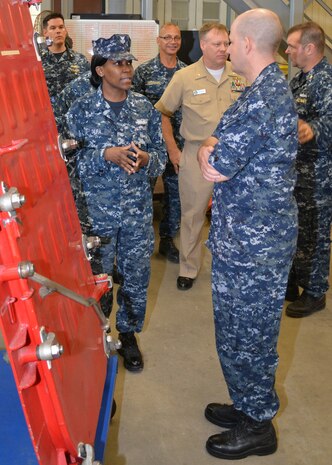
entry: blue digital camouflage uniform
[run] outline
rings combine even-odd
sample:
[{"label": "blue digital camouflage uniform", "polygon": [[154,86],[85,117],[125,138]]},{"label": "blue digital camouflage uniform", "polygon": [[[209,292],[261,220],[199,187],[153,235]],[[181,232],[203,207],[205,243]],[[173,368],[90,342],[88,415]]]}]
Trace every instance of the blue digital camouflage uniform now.
[{"label": "blue digital camouflage uniform", "polygon": [[212,221],[208,244],[212,254],[212,287],[217,350],[230,396],[236,408],[258,421],[270,419],[276,414],[279,406],[278,398],[274,389],[275,373],[278,361],[277,342],[288,274],[295,250],[297,231],[297,209],[293,191],[295,183],[295,160],[297,148],[297,118],[291,93],[283,76],[277,65],[273,63],[264,69],[254,82],[224,114],[214,134],[219,141],[209,159],[212,166],[230,180],[215,184],[212,207]]},{"label": "blue digital camouflage uniform", "polygon": [[[67,120],[71,135],[83,145],[77,154],[77,167],[88,211],[91,228],[90,233],[101,237],[103,244],[100,250],[100,257],[104,272],[112,275],[113,263],[116,256],[120,282],[117,297],[119,307],[116,320],[116,327],[119,332],[140,332],[143,326],[146,306],[146,296],[150,273],[150,257],[153,251],[154,242],[152,220],[152,196],[149,180],[151,176],[157,176],[163,172],[166,160],[166,155],[161,132],[161,117],[144,96],[130,91],[118,117],[113,111],[103,96],[101,87],[96,92],[88,94],[75,101],[67,114]],[[150,158],[148,165],[140,169],[137,173],[129,175],[117,165],[111,162],[105,161],[103,152],[106,147],[129,145],[132,141],[149,154]]]},{"label": "blue digital camouflage uniform", "polygon": [[[96,89],[90,84],[91,71],[87,71],[78,77],[70,82],[65,87],[55,99],[53,106],[53,110],[59,134],[61,134],[63,139],[71,138],[70,136],[66,122],[66,114],[73,103],[79,98],[90,92],[94,92]],[[66,154],[66,165],[79,217],[83,233],[88,233],[90,228],[84,195],[81,188],[81,183],[79,177],[77,176],[75,150]],[[92,262],[97,265],[92,267],[95,274],[103,273],[101,268],[98,258]],[[98,257],[100,251],[96,251],[94,257],[94,258]]]},{"label": "blue digital camouflage uniform", "polygon": [[96,89],[90,84],[91,71],[89,70],[80,75],[66,85],[64,89],[55,97],[53,107],[54,114],[58,130],[59,133],[66,137],[65,129],[66,125],[66,114],[73,102],[84,95],[89,92],[94,92]]},{"label": "blue digital camouflage uniform", "polygon": [[52,105],[53,105],[55,99],[69,82],[78,77],[82,73],[90,69],[90,64],[84,55],[67,48],[66,50],[59,59],[48,48],[40,47],[40,54],[43,68],[50,98]]},{"label": "blue digital camouflage uniform", "polygon": [[[153,105],[159,100],[172,77],[176,71],[187,65],[178,59],[176,67],[172,69],[167,68],[161,63],[159,53],[156,57],[138,66],[135,72],[132,84],[132,89],[146,96]],[[168,158],[165,171],[162,176],[164,185],[164,194],[163,217],[159,226],[159,231],[160,237],[174,237],[179,229],[180,225],[181,211],[178,183],[178,176],[175,172],[172,164]],[[177,110],[171,118],[174,138],[180,150],[183,148],[184,141],[179,132],[182,118],[181,110]],[[154,187],[156,179],[152,181]]]},{"label": "blue digital camouflage uniform", "polygon": [[309,295],[318,298],[325,294],[329,287],[330,253],[330,240],[332,209],[332,73],[332,67],[325,58],[307,73],[300,72],[291,80],[290,85],[295,101],[298,117],[310,125],[315,135],[313,140],[299,146],[296,164],[298,174],[295,193],[299,211],[299,230],[297,248],[291,274],[296,283],[304,289]]}]

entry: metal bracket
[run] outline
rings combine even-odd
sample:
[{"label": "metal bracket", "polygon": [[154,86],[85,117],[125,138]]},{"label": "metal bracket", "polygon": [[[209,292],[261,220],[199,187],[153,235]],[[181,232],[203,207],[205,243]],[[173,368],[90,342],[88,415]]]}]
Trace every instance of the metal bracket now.
[{"label": "metal bracket", "polygon": [[117,340],[113,339],[111,335],[109,329],[108,331],[104,331],[104,348],[105,354],[106,354],[108,358],[110,354],[113,351],[115,351],[121,348],[122,345],[120,340]]},{"label": "metal bracket", "polygon": [[[25,261],[9,267],[0,267],[0,282],[17,279],[29,279],[41,285],[39,292],[40,296],[44,298],[51,293],[56,292],[86,307],[92,307],[98,318],[101,324],[102,329],[104,333],[103,343],[106,356],[109,357],[111,351],[113,351],[121,347],[121,342],[113,340],[110,334],[110,327],[109,322],[102,310],[99,302],[92,298],[86,298],[54,281],[35,272],[33,263],[29,261]],[[51,359],[56,358],[56,355],[61,356],[63,348],[60,346],[53,348],[58,345],[53,333],[47,335],[42,327],[41,334],[42,342],[46,342],[44,346],[39,349],[43,357],[47,354],[52,354]],[[112,279],[106,275],[110,289],[112,286]],[[47,358],[37,358],[41,360],[50,360]],[[106,280],[97,280],[98,283],[106,281]]]},{"label": "metal bracket", "polygon": [[[15,279],[21,278],[22,279],[29,279],[41,285],[40,294],[42,298],[52,292],[56,292],[86,307],[92,307],[97,315],[102,325],[102,330],[109,331],[109,323],[102,311],[99,303],[93,298],[86,298],[54,281],[35,272],[35,269],[33,263],[29,261],[25,261],[18,263],[16,273],[17,271],[17,277],[12,268],[8,269],[10,270],[0,270],[4,276],[2,280]],[[8,277],[6,274],[7,271]]]},{"label": "metal bracket", "polygon": [[57,359],[63,354],[64,350],[63,346],[59,344],[54,333],[51,332],[49,333],[46,332],[45,327],[40,327],[40,335],[42,343],[36,349],[36,353],[38,360],[47,361],[47,365],[50,370],[51,368],[51,360]]},{"label": "metal bracket", "polygon": [[101,323],[103,330],[109,330],[109,323],[102,311],[99,303],[93,298],[89,298],[87,299],[79,294],[65,287],[60,284],[45,277],[37,273],[32,274],[34,275],[28,277],[33,281],[36,282],[42,286],[42,296],[45,296],[45,290],[48,290],[48,293],[52,292],[56,292],[86,307],[92,307],[97,315]]},{"label": "metal bracket", "polygon": [[95,461],[95,455],[93,446],[89,444],[79,443],[78,446],[78,458],[83,459],[82,464],[83,465],[101,465],[103,464],[99,461]]}]

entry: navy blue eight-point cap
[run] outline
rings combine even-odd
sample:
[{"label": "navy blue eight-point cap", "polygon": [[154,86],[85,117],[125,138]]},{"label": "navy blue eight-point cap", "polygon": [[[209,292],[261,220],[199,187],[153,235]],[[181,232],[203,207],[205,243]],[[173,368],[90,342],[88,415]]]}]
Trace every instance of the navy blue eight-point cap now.
[{"label": "navy blue eight-point cap", "polygon": [[105,58],[113,61],[128,60],[137,60],[130,52],[131,40],[128,34],[113,34],[110,38],[106,39],[104,38],[100,38],[92,42],[94,55],[99,55]]}]

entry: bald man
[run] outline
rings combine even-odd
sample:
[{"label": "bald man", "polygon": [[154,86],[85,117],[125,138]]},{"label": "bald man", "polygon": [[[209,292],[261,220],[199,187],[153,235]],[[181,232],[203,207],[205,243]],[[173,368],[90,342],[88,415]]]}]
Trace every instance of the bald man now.
[{"label": "bald man", "polygon": [[295,182],[295,161],[297,149],[297,118],[292,96],[283,75],[275,62],[275,55],[282,37],[282,28],[278,16],[266,9],[254,9],[238,16],[231,27],[229,52],[234,72],[243,76],[251,84],[223,116],[215,132],[199,149],[198,158],[204,179],[214,182],[212,221],[208,244],[212,254],[212,290],[217,351],[232,404],[210,403],[205,410],[205,416],[211,422],[228,430],[211,436],[205,444],[209,453],[222,459],[241,459],[250,455],[269,455],[277,450],[277,439],[272,420],[279,408],[279,401],[274,388],[276,370],[278,362],[277,343],[288,274],[296,247],[297,227],[297,208],[293,193]]}]

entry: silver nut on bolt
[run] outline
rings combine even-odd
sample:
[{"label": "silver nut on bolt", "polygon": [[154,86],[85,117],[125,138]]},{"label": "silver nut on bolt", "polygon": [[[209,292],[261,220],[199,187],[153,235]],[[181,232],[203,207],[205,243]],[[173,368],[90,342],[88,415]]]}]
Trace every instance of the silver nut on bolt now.
[{"label": "silver nut on bolt", "polygon": [[0,197],[0,211],[9,212],[11,212],[18,208],[20,208],[25,202],[25,196],[18,193],[16,188],[10,188],[8,192],[7,192],[1,196]]},{"label": "silver nut on bolt", "polygon": [[90,236],[86,238],[88,239],[87,240],[86,245],[88,250],[94,249],[95,248],[99,248],[101,245],[101,239],[97,236]]},{"label": "silver nut on bolt", "polygon": [[62,149],[66,152],[77,149],[79,145],[77,141],[74,139],[66,139],[62,141],[61,146],[62,144]]}]

